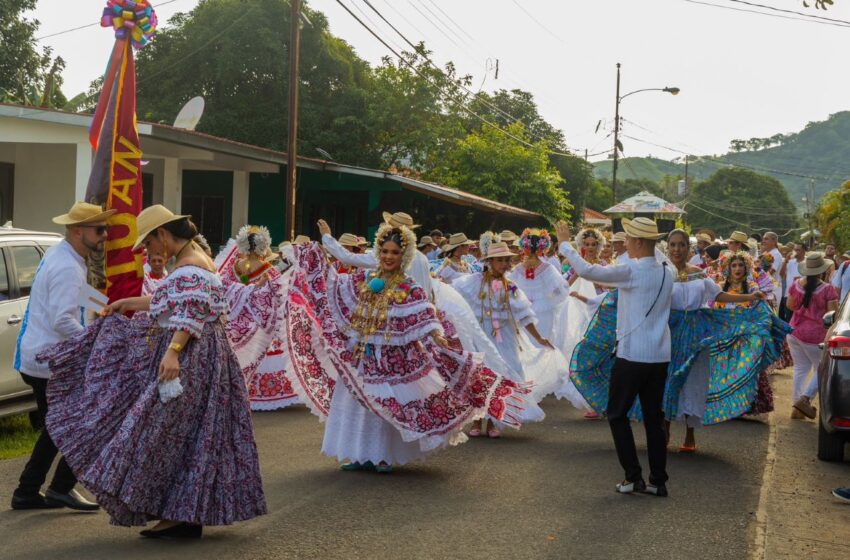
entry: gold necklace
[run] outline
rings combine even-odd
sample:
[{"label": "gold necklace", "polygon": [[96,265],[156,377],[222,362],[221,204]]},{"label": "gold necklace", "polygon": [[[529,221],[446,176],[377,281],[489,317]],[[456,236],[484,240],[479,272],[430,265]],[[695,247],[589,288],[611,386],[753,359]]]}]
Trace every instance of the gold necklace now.
[{"label": "gold necklace", "polygon": [[399,271],[392,273],[387,279],[383,278],[384,271],[368,273],[360,285],[359,290],[358,304],[351,318],[351,327],[358,333],[359,341],[355,351],[356,358],[364,351],[368,338],[383,330],[385,341],[390,341],[388,310],[392,303],[401,304],[409,297],[408,287],[402,285],[406,276]]}]

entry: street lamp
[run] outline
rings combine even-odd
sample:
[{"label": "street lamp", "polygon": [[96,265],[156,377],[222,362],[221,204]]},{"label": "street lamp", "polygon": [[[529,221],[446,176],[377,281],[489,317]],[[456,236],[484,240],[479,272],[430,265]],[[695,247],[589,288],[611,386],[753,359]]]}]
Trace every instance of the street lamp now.
[{"label": "street lamp", "polygon": [[681,88],[675,87],[652,88],[639,89],[620,96],[620,72],[621,64],[617,63],[616,99],[615,112],[614,147],[612,175],[612,192],[613,204],[616,205],[618,158],[619,153],[622,149],[622,145],[619,140],[619,130],[620,126],[619,107],[622,100],[634,94],[649,91],[661,91],[675,96],[679,94]]}]

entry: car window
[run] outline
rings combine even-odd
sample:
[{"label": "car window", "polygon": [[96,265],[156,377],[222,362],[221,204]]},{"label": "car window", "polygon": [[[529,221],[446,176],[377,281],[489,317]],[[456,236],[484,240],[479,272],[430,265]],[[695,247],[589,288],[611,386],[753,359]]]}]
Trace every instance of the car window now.
[{"label": "car window", "polygon": [[41,259],[41,254],[35,246],[19,246],[11,248],[17,274],[17,281],[21,297],[29,297],[35,275]]},{"label": "car window", "polygon": [[10,299],[9,281],[5,259],[1,251],[0,254],[0,301],[6,301]]}]

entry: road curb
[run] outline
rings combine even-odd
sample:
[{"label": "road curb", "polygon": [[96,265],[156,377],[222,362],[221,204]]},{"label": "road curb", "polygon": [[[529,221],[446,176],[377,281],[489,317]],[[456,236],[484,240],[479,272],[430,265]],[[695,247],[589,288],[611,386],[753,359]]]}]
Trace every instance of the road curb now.
[{"label": "road curb", "polygon": [[777,427],[776,412],[771,412],[768,416],[769,434],[763,475],[759,495],[758,505],[753,526],[754,536],[749,555],[749,560],[766,560],[766,549],[768,525],[767,513],[768,489],[772,487],[776,457]]}]

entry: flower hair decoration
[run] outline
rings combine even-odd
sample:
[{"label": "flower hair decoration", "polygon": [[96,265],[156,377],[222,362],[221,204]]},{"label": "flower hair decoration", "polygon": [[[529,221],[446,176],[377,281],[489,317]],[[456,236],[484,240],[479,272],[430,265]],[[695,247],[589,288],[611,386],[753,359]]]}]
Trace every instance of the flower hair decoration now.
[{"label": "flower hair decoration", "polygon": [[496,243],[501,241],[500,235],[490,231],[485,231],[487,232],[482,233],[479,239],[479,247],[481,258],[487,257],[486,256],[492,243]]},{"label": "flower hair decoration", "polygon": [[599,241],[600,245],[604,244],[605,240],[603,234],[597,229],[592,227],[588,227],[579,231],[576,237],[576,241],[581,242],[588,237],[592,237]]},{"label": "flower hair decoration", "polygon": [[271,246],[271,238],[269,230],[263,226],[246,226],[241,227],[236,237],[236,242],[238,250],[242,255],[254,255],[258,257],[263,257],[268,254]]},{"label": "flower hair decoration", "polygon": [[406,272],[410,267],[416,252],[416,236],[411,229],[405,226],[395,227],[388,224],[383,224],[376,233],[373,251],[375,257],[380,263],[380,253],[382,245],[386,241],[392,236],[394,231],[400,231],[401,235],[401,244],[402,255],[401,270]]},{"label": "flower hair decoration", "polygon": [[522,233],[520,237],[519,244],[525,255],[535,254],[539,256],[545,254],[552,244],[551,238],[547,230],[542,230],[535,228],[526,228]]},{"label": "flower hair decoration", "polygon": [[746,271],[746,277],[749,277],[753,273],[754,267],[753,259],[749,253],[742,251],[735,252],[727,251],[722,253],[719,259],[722,272],[724,278],[729,278],[731,271],[731,263],[736,260],[740,260],[744,263]]}]

